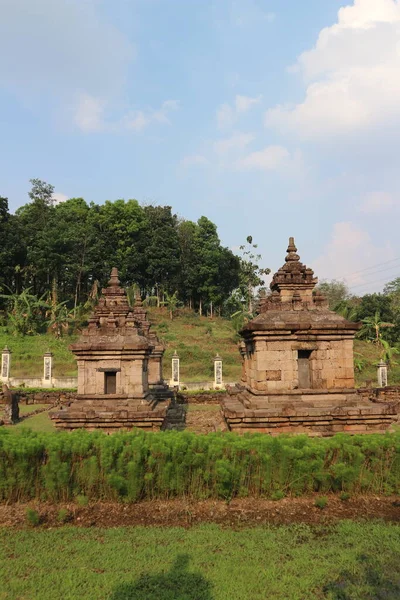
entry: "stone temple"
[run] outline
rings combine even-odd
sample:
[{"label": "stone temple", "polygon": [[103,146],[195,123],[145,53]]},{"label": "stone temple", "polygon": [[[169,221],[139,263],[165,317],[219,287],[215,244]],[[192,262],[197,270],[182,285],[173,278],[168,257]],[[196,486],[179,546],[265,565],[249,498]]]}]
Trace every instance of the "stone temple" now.
[{"label": "stone temple", "polygon": [[271,294],[261,300],[259,310],[260,314],[245,325],[241,333],[243,340],[240,347],[242,358],[242,376],[240,384],[229,390],[230,394],[222,403],[223,416],[229,429],[239,432],[294,433],[305,433],[318,436],[329,435],[342,431],[362,433],[385,431],[398,417],[398,405],[391,403],[377,403],[360,397],[355,388],[353,354],[353,339],[361,325],[347,320],[329,309],[327,301],[315,287],[318,281],[312,270],[301,263],[293,238],[290,239],[284,266],[274,275],[271,284]]},{"label": "stone temple", "polygon": [[51,415],[57,427],[64,429],[84,428],[111,431],[121,428],[128,429],[134,427],[157,430],[161,428],[164,423],[171,395],[163,381],[162,370],[162,359],[164,350],[155,333],[151,332],[146,312],[138,295],[134,307],[130,307],[125,290],[120,287],[117,269],[113,267],[108,287],[102,290],[102,296],[78,342],[69,347],[77,357],[78,373],[78,394],[70,406]]}]

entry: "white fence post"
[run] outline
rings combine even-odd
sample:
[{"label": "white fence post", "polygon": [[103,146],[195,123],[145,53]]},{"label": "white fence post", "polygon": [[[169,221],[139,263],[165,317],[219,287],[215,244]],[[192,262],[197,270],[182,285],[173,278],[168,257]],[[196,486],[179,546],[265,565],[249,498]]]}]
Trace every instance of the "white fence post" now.
[{"label": "white fence post", "polygon": [[222,358],[217,354],[214,359],[214,387],[215,389],[219,389],[223,386],[222,367]]},{"label": "white fence post", "polygon": [[44,362],[43,383],[43,387],[52,387],[53,372],[53,355],[49,350],[48,352],[44,354]]},{"label": "white fence post", "polygon": [[175,351],[173,356],[172,359],[172,378],[171,382],[172,386],[180,386],[180,360],[178,355],[176,351]]},{"label": "white fence post", "polygon": [[11,355],[11,352],[7,346],[4,346],[6,347],[2,350],[1,371],[1,378],[3,382],[8,382],[10,378]]},{"label": "white fence post", "polygon": [[382,359],[378,365],[378,370],[377,374],[378,380],[378,386],[381,387],[386,387],[388,384],[387,369],[387,365]]}]

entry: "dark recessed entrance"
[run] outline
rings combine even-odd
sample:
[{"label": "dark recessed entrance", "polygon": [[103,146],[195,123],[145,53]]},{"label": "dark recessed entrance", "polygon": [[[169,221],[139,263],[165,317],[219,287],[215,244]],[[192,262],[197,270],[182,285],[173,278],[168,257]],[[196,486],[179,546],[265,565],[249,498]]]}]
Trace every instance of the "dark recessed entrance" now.
[{"label": "dark recessed entrance", "polygon": [[311,351],[305,350],[298,350],[298,369],[299,389],[311,389],[311,380],[310,359]]},{"label": "dark recessed entrance", "polygon": [[116,394],[116,372],[106,372],[104,373],[105,381],[105,394]]}]

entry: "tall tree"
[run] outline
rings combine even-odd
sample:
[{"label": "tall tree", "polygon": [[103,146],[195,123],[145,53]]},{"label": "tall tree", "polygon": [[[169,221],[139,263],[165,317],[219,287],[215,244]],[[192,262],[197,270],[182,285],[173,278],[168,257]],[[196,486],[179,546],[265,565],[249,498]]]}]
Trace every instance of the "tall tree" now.
[{"label": "tall tree", "polygon": [[322,292],[324,296],[328,299],[330,309],[335,310],[337,306],[345,301],[349,300],[351,295],[348,287],[345,282],[334,279],[330,281],[325,280],[320,282],[316,289]]},{"label": "tall tree", "polygon": [[398,341],[400,325],[392,309],[390,297],[382,294],[375,293],[373,294],[366,294],[361,299],[357,311],[357,320],[362,321],[368,319],[375,320],[377,315],[379,315],[379,322],[395,324],[394,326],[385,331],[385,338],[389,341],[394,342]]},{"label": "tall tree", "polygon": [[15,216],[10,214],[8,206],[8,199],[4,197],[0,197],[0,289],[4,289],[5,285],[13,291],[19,292],[21,287],[20,282],[21,270],[25,262],[26,254],[24,236],[20,230],[18,222]]},{"label": "tall tree", "polygon": [[249,235],[246,239],[246,244],[241,245],[240,248],[242,255],[240,261],[240,288],[247,304],[248,313],[252,314],[254,307],[254,288],[264,285],[264,276],[270,274],[270,269],[258,266],[263,256],[257,252],[258,245],[253,243],[253,237]]},{"label": "tall tree", "polygon": [[54,262],[51,241],[54,223],[54,209],[52,195],[55,187],[38,179],[31,179],[32,188],[28,195],[32,201],[18,209],[16,213],[23,232],[27,255],[24,270],[24,286],[32,286],[34,295],[42,295],[51,284]]},{"label": "tall tree", "polygon": [[142,233],[142,243],[144,250],[144,260],[146,265],[145,276],[145,281],[146,287],[149,292],[154,289],[158,298],[164,291],[171,292],[175,287],[175,283],[178,278],[180,259],[180,253],[179,242],[177,234],[177,216],[173,214],[170,206],[150,206],[144,206],[144,211],[146,222],[145,228]]}]

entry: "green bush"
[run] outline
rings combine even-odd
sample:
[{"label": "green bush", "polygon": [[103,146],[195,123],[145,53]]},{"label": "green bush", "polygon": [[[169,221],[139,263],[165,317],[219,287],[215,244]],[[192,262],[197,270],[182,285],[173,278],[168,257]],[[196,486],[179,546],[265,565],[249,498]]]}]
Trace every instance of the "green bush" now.
[{"label": "green bush", "polygon": [[26,511],[26,519],[29,524],[34,527],[38,526],[40,522],[40,517],[37,511],[28,507]]},{"label": "green bush", "polygon": [[320,498],[316,498],[314,503],[316,507],[322,510],[326,507],[328,503],[328,499],[325,497],[318,497]]},{"label": "green bush", "polygon": [[68,510],[64,508],[62,508],[58,511],[57,518],[58,522],[61,523],[65,523],[69,521],[70,519],[70,514]]},{"label": "green bush", "polygon": [[284,498],[285,497],[285,493],[281,490],[277,490],[271,493],[271,500],[276,501],[278,501]]},{"label": "green bush", "polygon": [[143,499],[166,499],[174,497],[211,498],[259,497],[272,498],[280,491],[286,496],[298,496],[315,493],[324,494],[345,492],[350,494],[365,493],[394,494],[400,492],[400,432],[367,436],[351,436],[340,434],[331,438],[309,438],[305,436],[286,436],[272,437],[261,434],[248,434],[240,437],[233,433],[218,433],[199,435],[188,432],[147,433],[142,431],[117,433],[110,436],[100,432],[91,433],[81,430],[72,432],[42,433],[23,429],[0,428],[0,502],[28,501],[32,499],[66,502],[83,496],[90,500],[113,500],[133,502]]},{"label": "green bush", "polygon": [[351,496],[350,495],[348,492],[344,492],[344,491],[340,493],[340,497],[339,495],[341,501],[345,502],[349,500]]},{"label": "green bush", "polygon": [[76,500],[77,504],[81,507],[85,507],[88,506],[89,502],[89,500],[87,496],[85,495],[77,495]]}]

